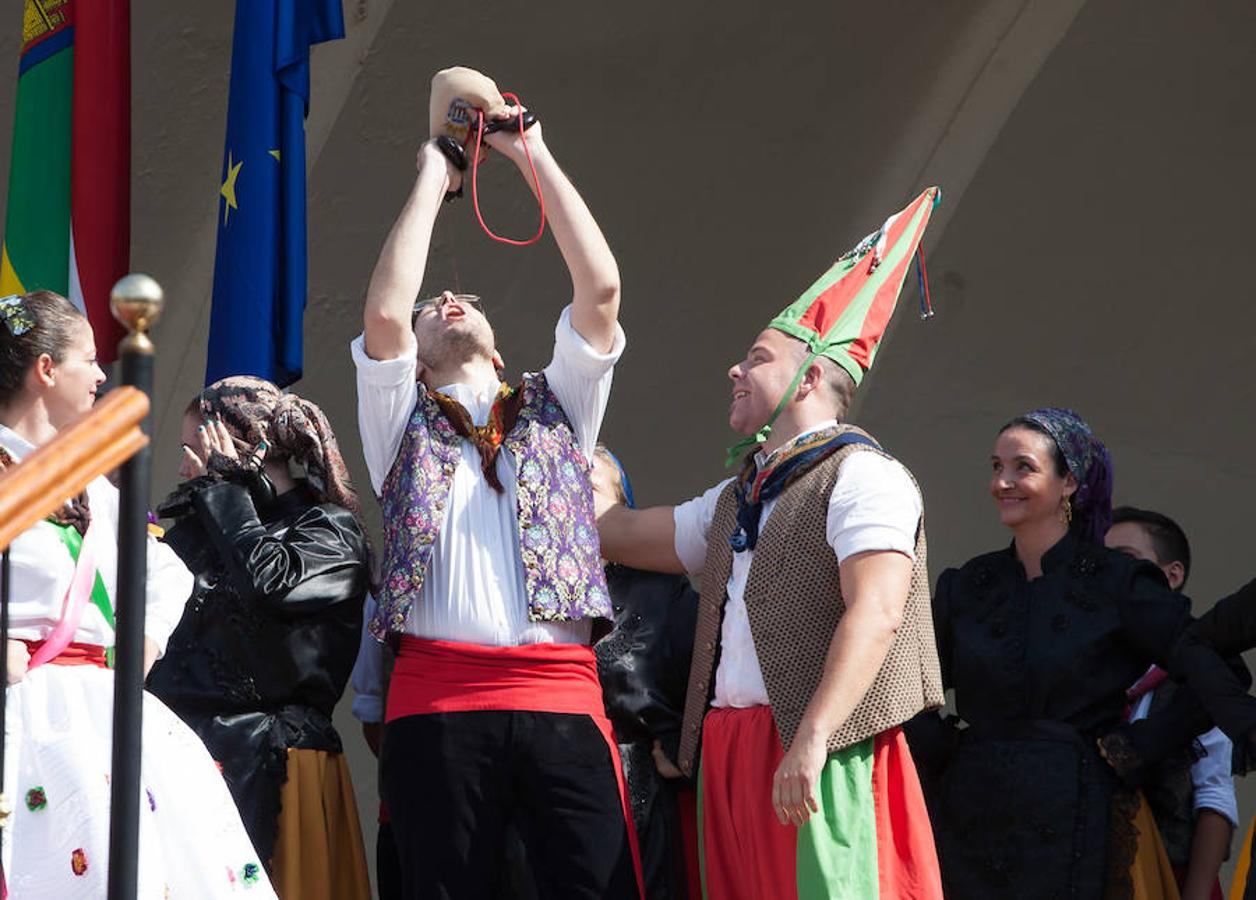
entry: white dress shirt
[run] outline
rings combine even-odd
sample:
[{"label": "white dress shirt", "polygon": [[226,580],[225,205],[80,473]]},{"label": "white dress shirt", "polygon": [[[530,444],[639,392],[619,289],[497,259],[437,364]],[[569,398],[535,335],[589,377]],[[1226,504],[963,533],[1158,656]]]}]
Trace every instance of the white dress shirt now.
[{"label": "white dress shirt", "polygon": [[[62,617],[63,605],[76,567],[56,525],[41,520],[16,538],[11,545],[10,635],[11,639],[45,640]],[[150,535],[147,540],[147,571],[144,633],[164,652],[166,642],[179,621],[193,586],[193,577],[173,551]],[[116,610],[117,550],[119,492],[105,477],[97,477],[86,487],[91,515],[96,566]],[[86,603],[73,642],[110,646],[115,643],[114,631],[94,604]],[[7,427],[0,424],[0,443],[17,462],[35,450],[34,446]]]},{"label": "white dress shirt", "polygon": [[[828,502],[826,538],[840,563],[849,556],[868,551],[896,551],[914,559],[916,533],[923,509],[920,492],[902,464],[874,452],[855,452],[843,462]],[[753,549],[734,553],[727,588],[727,599],[721,631],[721,651],[716,673],[713,706],[742,708],[769,703],[748,620],[744,593],[754,554]],[[699,576],[705,563],[708,539],[727,540],[729,535],[709,535],[719,496],[731,479],[726,479],[696,498],[674,508],[675,551],[691,576]],[[764,503],[760,519],[760,534],[777,502],[775,498]],[[810,429],[780,448],[779,453],[814,431],[837,423],[830,421]],[[765,460],[761,453],[755,458],[761,466]]]},{"label": "white dress shirt", "polygon": [[[1233,827],[1238,828],[1238,810],[1231,766],[1232,744],[1220,729],[1215,727],[1197,738],[1204,750],[1204,755],[1190,766],[1190,774],[1194,787],[1193,808],[1196,813],[1204,809],[1212,810],[1229,820]],[[1147,717],[1155,691],[1149,691],[1140,697],[1131,712],[1129,721],[1133,722]]]},{"label": "white dress shirt", "polygon": [[[528,618],[528,595],[518,537],[516,460],[504,446],[497,459],[497,472],[504,491],[498,495],[483,477],[478,449],[463,439],[444,516],[419,597],[410,609],[405,631],[415,637],[499,646],[544,642],[589,643],[591,621],[531,622]],[[418,398],[416,346],[412,337],[400,357],[375,361],[367,355],[361,334],[350,345],[357,373],[359,427],[368,470],[377,496],[394,463]],[[578,445],[590,462],[611,390],[614,366],[625,347],[625,337],[618,325],[610,353],[598,353],[573,329],[569,307],[563,310],[556,327],[553,357],[543,374],[570,422]],[[438,388],[466,407],[476,426],[485,424],[500,384],[494,380],[481,385],[455,384]]]}]

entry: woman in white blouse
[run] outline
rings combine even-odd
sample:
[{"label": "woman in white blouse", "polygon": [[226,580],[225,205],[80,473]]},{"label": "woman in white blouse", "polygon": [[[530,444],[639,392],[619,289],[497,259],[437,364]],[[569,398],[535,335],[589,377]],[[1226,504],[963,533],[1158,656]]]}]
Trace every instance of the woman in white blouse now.
[{"label": "woman in white blouse", "polygon": [[[111,733],[113,674],[109,664],[117,567],[118,491],[102,476],[55,514],[31,527],[12,542],[4,787],[14,803],[13,826],[3,832],[3,866],[10,894],[15,897],[97,898],[105,895],[109,841]],[[144,900],[181,896],[224,897],[247,888],[253,897],[274,897],[217,767],[197,737],[157,699],[146,693],[143,714],[143,747],[138,896]],[[68,300],[49,291],[0,298],[0,467],[15,464],[91,407],[105,376],[95,359],[94,337],[89,323]],[[147,555],[146,664],[152,665],[181,615],[193,578],[171,550],[150,537]]]}]

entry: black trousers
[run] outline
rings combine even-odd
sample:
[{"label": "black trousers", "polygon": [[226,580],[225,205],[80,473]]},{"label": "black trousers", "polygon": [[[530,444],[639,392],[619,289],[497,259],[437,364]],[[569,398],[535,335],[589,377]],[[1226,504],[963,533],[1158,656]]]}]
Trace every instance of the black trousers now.
[{"label": "black trousers", "polygon": [[394,841],[391,822],[381,822],[379,826],[376,847],[376,861],[377,893],[379,900],[400,900],[404,896],[402,892],[400,862]]},{"label": "black trousers", "polygon": [[395,720],[386,726],[380,756],[382,793],[390,812],[406,900],[477,900],[509,896],[502,886],[511,880],[504,868],[506,826],[511,822],[521,835],[536,885],[536,895],[547,900],[627,900],[639,897],[623,808],[609,746],[592,719],[585,715],[512,711],[475,711],[416,715]]}]

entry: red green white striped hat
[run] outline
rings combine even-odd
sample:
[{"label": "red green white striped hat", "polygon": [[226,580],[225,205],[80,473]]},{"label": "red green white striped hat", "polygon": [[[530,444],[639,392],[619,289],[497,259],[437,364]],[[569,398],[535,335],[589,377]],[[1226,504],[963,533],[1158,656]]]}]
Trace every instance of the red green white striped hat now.
[{"label": "red green white striped hat", "polygon": [[[755,434],[746,437],[729,449],[726,465],[733,465],[743,452],[765,442],[774,423],[798,387],[806,370],[818,355],[827,357],[845,369],[857,387],[872,365],[878,347],[896,307],[901,289],[931,216],[941,197],[940,187],[928,187],[909,206],[889,217],[882,226],[838,259],[824,274],[767,325],[805,342],[810,352],[766,424]],[[917,260],[923,308],[927,308],[928,289],[922,260]]]},{"label": "red green white striped hat", "polygon": [[768,325],[805,342],[813,356],[825,356],[843,367],[858,386],[865,372],[871,368],[879,345],[895,309],[902,286],[941,193],[938,187],[929,187],[902,211],[890,216],[881,227],[841,257],[797,299],[772,320]]}]

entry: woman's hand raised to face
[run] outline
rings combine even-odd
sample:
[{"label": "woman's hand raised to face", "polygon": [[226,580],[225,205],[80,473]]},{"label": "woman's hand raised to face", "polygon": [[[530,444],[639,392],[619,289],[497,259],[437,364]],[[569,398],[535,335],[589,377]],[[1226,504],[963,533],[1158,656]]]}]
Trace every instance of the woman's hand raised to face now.
[{"label": "woman's hand raised to face", "polygon": [[[238,462],[240,458],[233,438],[220,417],[214,416],[198,427],[194,446],[187,444],[182,445],[186,470],[189,478],[205,475],[209,469],[212,457],[216,454],[228,460]],[[267,450],[265,441],[258,444],[252,460],[253,465],[260,466]]]}]

